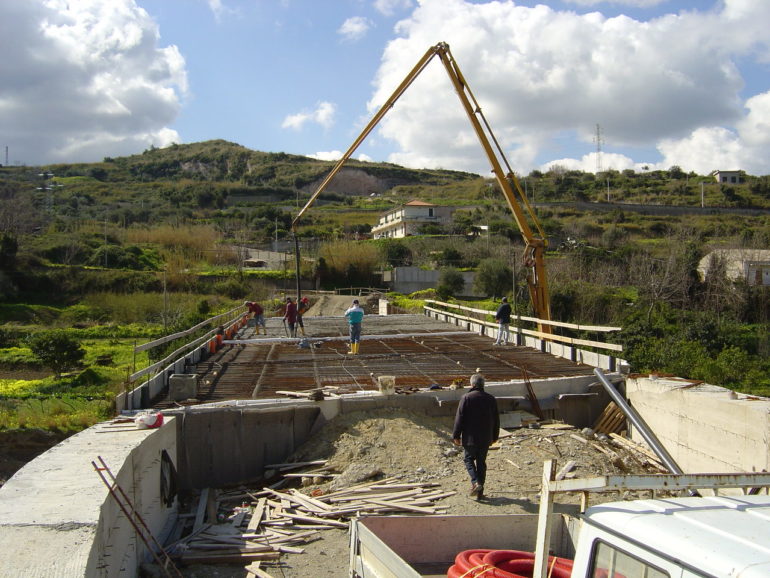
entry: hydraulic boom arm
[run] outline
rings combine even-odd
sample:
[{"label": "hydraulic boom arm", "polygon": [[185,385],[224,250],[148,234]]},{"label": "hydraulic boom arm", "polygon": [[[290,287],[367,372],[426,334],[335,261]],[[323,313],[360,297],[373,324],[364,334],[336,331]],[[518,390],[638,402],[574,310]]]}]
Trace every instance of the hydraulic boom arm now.
[{"label": "hydraulic boom arm", "polygon": [[[415,66],[374,116],[293,220],[292,227],[295,231],[300,219],[332,180],[359,146],[434,57],[438,56],[444,66],[465,111],[487,156],[498,183],[512,212],[525,244],[523,262],[528,271],[527,279],[530,296],[536,317],[546,321],[550,321],[550,302],[544,260],[544,255],[547,242],[536,216],[479,106],[450,51],[448,44],[442,42],[429,48]],[[552,333],[551,325],[540,324],[540,332]],[[536,232],[531,229],[530,222],[534,225]]]}]

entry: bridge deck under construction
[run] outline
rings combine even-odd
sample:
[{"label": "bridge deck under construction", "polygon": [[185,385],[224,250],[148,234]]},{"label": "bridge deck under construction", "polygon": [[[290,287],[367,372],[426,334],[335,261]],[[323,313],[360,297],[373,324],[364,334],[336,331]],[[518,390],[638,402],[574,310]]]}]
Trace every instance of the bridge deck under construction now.
[{"label": "bridge deck under construction", "polygon": [[366,316],[359,355],[348,354],[347,323],[340,317],[305,318],[307,338],[304,343],[286,339],[285,329],[278,319],[268,319],[268,335],[255,335],[252,327],[243,328],[236,338],[195,367],[198,378],[198,397],[181,402],[159,400],[153,406],[159,408],[242,399],[272,398],[295,394],[301,396],[317,388],[332,394],[378,389],[378,377],[394,376],[396,391],[406,392],[431,386],[448,387],[457,379],[465,386],[470,375],[479,370],[489,382],[591,375],[592,367],[552,356],[532,348],[512,345],[495,346],[492,339],[419,315],[394,315],[390,316]]}]

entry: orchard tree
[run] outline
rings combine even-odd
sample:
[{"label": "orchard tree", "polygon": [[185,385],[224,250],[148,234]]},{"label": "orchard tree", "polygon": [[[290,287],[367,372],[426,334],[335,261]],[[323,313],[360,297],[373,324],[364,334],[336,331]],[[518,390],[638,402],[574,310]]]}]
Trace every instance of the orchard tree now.
[{"label": "orchard tree", "polygon": [[439,296],[443,299],[450,297],[454,297],[463,291],[465,285],[465,281],[463,275],[458,269],[451,267],[443,267],[440,272],[439,281],[436,290]]},{"label": "orchard tree", "polygon": [[474,289],[484,295],[495,297],[505,295],[512,286],[512,270],[505,261],[500,259],[491,258],[481,261],[478,267],[474,283]]}]

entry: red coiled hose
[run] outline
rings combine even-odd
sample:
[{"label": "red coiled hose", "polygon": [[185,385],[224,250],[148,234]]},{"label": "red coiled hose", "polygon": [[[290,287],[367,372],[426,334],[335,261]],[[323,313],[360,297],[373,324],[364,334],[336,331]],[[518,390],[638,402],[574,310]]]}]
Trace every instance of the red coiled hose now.
[{"label": "red coiled hose", "polygon": [[[454,565],[447,572],[447,578],[472,578],[476,577],[493,578],[531,578],[534,570],[534,552],[510,550],[475,549],[463,551],[457,554]],[[549,559],[549,577],[554,578],[570,578],[573,561],[568,559],[551,557]]]}]

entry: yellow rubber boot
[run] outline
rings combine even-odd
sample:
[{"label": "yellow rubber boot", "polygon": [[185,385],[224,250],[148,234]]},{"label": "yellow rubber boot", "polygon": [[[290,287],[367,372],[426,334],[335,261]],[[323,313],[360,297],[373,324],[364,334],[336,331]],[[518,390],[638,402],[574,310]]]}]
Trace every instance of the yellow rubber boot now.
[{"label": "yellow rubber boot", "polygon": [[305,330],[303,326],[301,326],[300,329],[302,336],[306,336]]},{"label": "yellow rubber boot", "polygon": [[354,343],[350,343],[349,346],[349,352],[348,350],[347,354],[355,354],[356,351],[355,350],[356,344]]},{"label": "yellow rubber boot", "polygon": [[358,354],[359,352],[359,344],[358,342],[354,344],[353,347],[354,354]]}]

